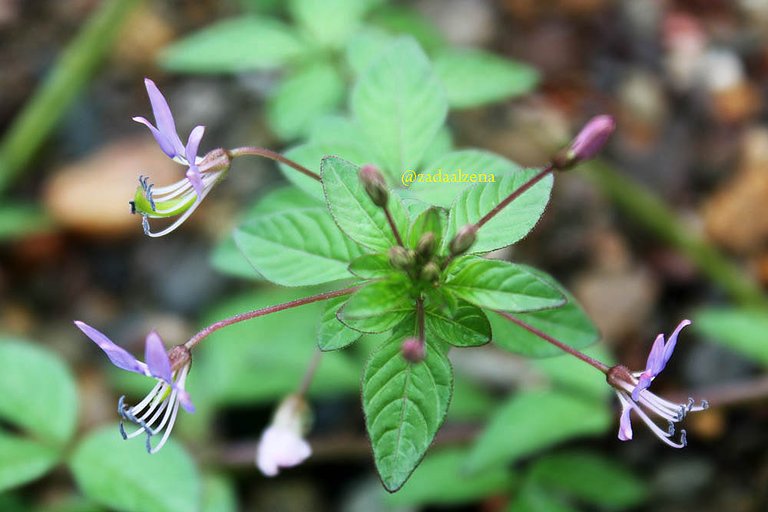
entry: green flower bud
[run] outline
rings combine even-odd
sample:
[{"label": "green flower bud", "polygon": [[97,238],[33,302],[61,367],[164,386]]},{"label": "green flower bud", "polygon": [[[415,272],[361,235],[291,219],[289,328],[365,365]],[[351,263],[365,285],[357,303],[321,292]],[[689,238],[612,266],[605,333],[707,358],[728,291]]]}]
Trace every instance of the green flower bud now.
[{"label": "green flower bud", "polygon": [[451,255],[455,256],[465,253],[473,245],[476,240],[476,236],[478,228],[475,224],[467,224],[461,228],[455,237],[450,241],[449,248]]}]

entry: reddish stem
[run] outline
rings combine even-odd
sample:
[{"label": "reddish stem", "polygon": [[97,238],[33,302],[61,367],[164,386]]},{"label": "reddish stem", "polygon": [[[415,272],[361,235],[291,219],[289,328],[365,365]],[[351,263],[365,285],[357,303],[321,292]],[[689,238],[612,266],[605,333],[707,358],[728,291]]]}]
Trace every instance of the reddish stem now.
[{"label": "reddish stem", "polygon": [[388,207],[385,205],[383,208],[387,221],[394,235],[399,246],[404,247],[403,241]]},{"label": "reddish stem", "polygon": [[502,311],[495,311],[508,320],[525,329],[551,344],[589,364],[606,375],[609,371],[609,367],[603,363],[561,342],[538,329],[507,313]]},{"label": "reddish stem", "polygon": [[238,314],[211,324],[200,331],[183,344],[185,347],[190,350],[206,337],[218,330],[233,324],[292,308],[337,297],[350,294],[360,288],[356,286],[299,299],[284,303]]},{"label": "reddish stem", "polygon": [[285,164],[317,181],[321,181],[321,176],[296,162],[276,152],[263,148],[251,146],[246,146],[232,149],[227,151],[228,155],[232,158],[247,155],[265,157]]},{"label": "reddish stem", "polygon": [[476,227],[480,228],[490,220],[514,200],[525,192],[542,179],[552,172],[554,168],[552,163],[545,166],[542,170],[527,182],[514,191],[498,204],[476,223]]},{"label": "reddish stem", "polygon": [[316,349],[301,382],[297,393],[302,396],[306,395],[315,375],[320,363],[323,354],[321,350]]}]

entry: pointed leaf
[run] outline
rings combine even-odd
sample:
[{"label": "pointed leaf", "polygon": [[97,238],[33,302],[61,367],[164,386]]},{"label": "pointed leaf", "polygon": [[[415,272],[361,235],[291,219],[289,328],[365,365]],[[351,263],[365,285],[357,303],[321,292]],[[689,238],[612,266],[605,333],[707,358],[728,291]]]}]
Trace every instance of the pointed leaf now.
[{"label": "pointed leaf", "polygon": [[517,393],[505,405],[498,409],[486,428],[476,440],[467,463],[467,470],[478,471],[497,465],[507,465],[522,457],[572,438],[601,433],[610,425],[611,420],[604,401],[584,400],[571,395],[553,391],[526,391]]},{"label": "pointed leaf", "polygon": [[[553,278],[542,271],[528,266],[520,266],[557,289],[566,297],[567,302],[559,307],[538,311],[515,313],[515,317],[543,332],[577,349],[581,349],[595,343],[599,338],[598,330],[573,296]],[[506,319],[498,314],[491,311],[487,312],[492,327],[494,343],[509,351],[533,357],[547,357],[562,354],[561,350],[541,340],[538,336]]]},{"label": "pointed leaf", "polygon": [[[543,213],[548,202],[553,182],[552,176],[548,175],[518,197],[479,230],[476,242],[468,252],[475,253],[483,253],[511,245],[523,238],[535,225]],[[479,183],[465,190],[457,196],[450,210],[448,228],[445,243],[446,245],[463,225],[476,223],[510,194],[527,182],[540,171],[533,169],[527,169],[504,176],[493,183]]]},{"label": "pointed leaf", "polygon": [[440,247],[444,231],[447,224],[447,211],[441,208],[433,207],[429,207],[416,217],[409,229],[406,244],[412,248],[416,248],[417,243],[424,234],[431,232],[436,236],[436,247]]},{"label": "pointed leaf", "polygon": [[698,311],[694,317],[693,328],[705,335],[711,340],[731,349],[763,365],[768,367],[768,343],[766,343],[766,332],[768,332],[768,320],[764,311],[758,310],[727,308],[709,308]]},{"label": "pointed leaf", "polygon": [[[338,157],[329,156],[323,159],[321,164],[323,189],[329,210],[339,227],[353,240],[376,251],[385,251],[397,244],[395,237],[387,221],[384,211],[374,204],[366,192],[358,176],[359,167]],[[396,195],[390,194],[388,205],[396,226],[402,235],[407,232],[409,222],[407,212]]]},{"label": "pointed leaf", "polygon": [[0,430],[0,481],[0,493],[7,490],[37,479],[46,473],[58,462],[60,455],[57,450],[40,443],[5,434]]},{"label": "pointed leaf", "polygon": [[149,456],[140,445],[123,441],[118,433],[118,427],[113,425],[92,433],[79,444],[71,460],[70,465],[79,486],[86,496],[104,506],[127,512],[143,512],[150,510],[161,512],[176,512],[182,510],[196,510],[200,508],[201,492],[200,476],[191,457],[172,439],[156,454]]},{"label": "pointed leaf", "polygon": [[405,275],[397,274],[388,279],[373,282],[364,286],[353,294],[339,312],[339,319],[347,325],[359,331],[373,333],[386,331],[401,323],[407,316],[412,314],[415,308],[415,302]]},{"label": "pointed leaf", "polygon": [[362,336],[361,332],[352,329],[343,324],[337,317],[337,313],[343,304],[347,301],[348,297],[337,297],[327,301],[318,328],[317,339],[318,347],[323,351],[332,351],[347,347],[356,341]]},{"label": "pointed leaf", "polygon": [[443,351],[436,345],[428,341],[425,360],[417,364],[406,362],[399,349],[404,335],[398,334],[379,347],[372,355],[364,372],[362,393],[366,424],[373,449],[375,462],[384,487],[391,492],[396,491],[404,484],[421,460],[445,417],[451,397],[452,379],[451,365]]},{"label": "pointed leaf", "polygon": [[461,301],[455,311],[449,311],[445,308],[427,308],[425,320],[427,330],[438,339],[456,346],[479,346],[489,342],[491,338],[491,328],[484,312],[479,308],[466,302]]},{"label": "pointed leaf", "polygon": [[447,112],[447,106],[442,85],[433,72],[429,60],[416,42],[409,38],[400,38],[382,53],[378,58],[360,77],[353,90],[351,103],[353,112],[369,142],[376,151],[385,170],[395,179],[406,169],[417,168],[427,148],[444,122]]},{"label": "pointed leaf", "polygon": [[539,278],[526,267],[499,260],[489,260],[476,257],[467,257],[456,261],[449,270],[456,272],[449,276],[444,287],[458,297],[483,308],[507,311],[532,311],[561,306],[565,303],[565,298],[558,288]]},{"label": "pointed leaf", "polygon": [[197,73],[238,73],[247,71],[278,68],[299,56],[306,51],[306,47],[291,28],[277,20],[250,16],[241,17],[217,22],[178,41],[165,49],[160,60],[163,67],[171,71]]},{"label": "pointed leaf", "polygon": [[292,17],[303,30],[315,41],[324,47],[335,48],[341,47],[358,27],[363,16],[370,6],[370,2],[359,0],[290,0],[288,6]]},{"label": "pointed leaf", "polygon": [[539,73],[530,66],[503,58],[484,51],[464,49],[448,49],[439,53],[435,60],[435,71],[445,86],[447,97],[452,108],[474,107],[522,95],[533,90],[539,80]]},{"label": "pointed leaf", "polygon": [[268,280],[286,286],[296,286],[316,284],[353,277],[347,269],[350,262],[362,254],[361,250],[341,233],[325,209],[315,208],[266,216],[256,219],[241,227],[236,231],[235,238],[237,245],[254,268]]},{"label": "pointed leaf", "polygon": [[317,62],[298,70],[281,82],[267,102],[267,119],[270,126],[279,137],[288,140],[307,134],[313,120],[336,109],[340,104],[344,96],[345,85],[341,76],[332,64],[324,62]]},{"label": "pointed leaf", "polygon": [[378,253],[376,254],[366,254],[359,257],[352,261],[349,266],[349,271],[353,274],[363,279],[379,279],[388,277],[399,272],[393,268],[389,261],[389,256],[385,253]]},{"label": "pointed leaf", "polygon": [[[7,338],[0,338],[0,360],[5,363],[0,374],[0,420],[6,422],[56,445],[66,444],[74,432],[77,419],[78,402],[75,381],[70,371],[56,355],[35,344]],[[81,343],[92,343],[86,340]]]}]

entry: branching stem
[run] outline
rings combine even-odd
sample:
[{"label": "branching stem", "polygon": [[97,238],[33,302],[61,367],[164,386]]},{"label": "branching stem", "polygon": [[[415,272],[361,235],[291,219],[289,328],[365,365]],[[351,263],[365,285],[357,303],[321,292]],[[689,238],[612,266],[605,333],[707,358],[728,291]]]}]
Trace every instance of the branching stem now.
[{"label": "branching stem", "polygon": [[248,155],[253,156],[259,156],[271,159],[278,162],[283,163],[319,182],[321,181],[321,177],[316,173],[296,162],[278,153],[265,148],[250,146],[235,148],[227,151],[228,155],[233,159],[240,156],[244,156]]}]

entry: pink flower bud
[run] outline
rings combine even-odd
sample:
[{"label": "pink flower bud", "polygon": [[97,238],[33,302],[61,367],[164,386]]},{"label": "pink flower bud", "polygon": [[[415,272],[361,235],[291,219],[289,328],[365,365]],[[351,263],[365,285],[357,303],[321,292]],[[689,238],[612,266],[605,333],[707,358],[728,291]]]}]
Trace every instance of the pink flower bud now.
[{"label": "pink flower bud", "polygon": [[385,207],[387,203],[389,192],[384,177],[374,165],[367,164],[360,167],[359,176],[361,181],[367,193],[375,205],[381,207]]},{"label": "pink flower bud", "polygon": [[452,255],[460,255],[467,251],[475,242],[478,229],[476,224],[468,224],[459,229],[457,234],[451,241],[449,245],[449,250]]},{"label": "pink flower bud", "polygon": [[563,170],[568,170],[580,162],[594,158],[600,152],[615,129],[615,122],[612,116],[606,115],[601,115],[592,118],[582,129],[572,142],[568,148],[560,151],[553,159],[553,164],[556,169]]},{"label": "pink flower bud", "polygon": [[401,349],[401,353],[406,360],[412,363],[418,363],[424,360],[426,354],[424,342],[414,337],[406,338],[403,343]]}]

